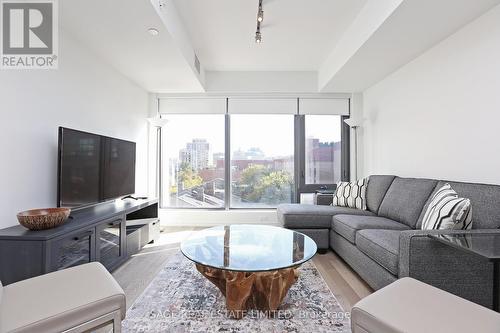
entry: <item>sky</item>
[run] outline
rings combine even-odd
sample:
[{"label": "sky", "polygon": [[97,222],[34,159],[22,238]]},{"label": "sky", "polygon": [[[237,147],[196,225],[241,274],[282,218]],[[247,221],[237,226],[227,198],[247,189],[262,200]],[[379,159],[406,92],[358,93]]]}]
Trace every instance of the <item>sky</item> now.
[{"label": "sky", "polygon": [[[262,115],[256,114],[254,115],[231,115],[231,150],[235,151],[240,149],[244,151],[254,147],[260,148],[268,157],[275,156],[285,156],[293,154],[294,136],[294,115]],[[180,149],[185,148],[186,144],[194,139],[206,139],[210,144],[211,154],[220,152],[224,152],[224,115],[169,115],[163,117],[170,120],[162,133],[168,158],[177,158]],[[341,136],[340,129],[340,119],[336,116],[319,116],[311,115],[306,117],[306,137],[318,138],[323,142],[340,141]]]}]

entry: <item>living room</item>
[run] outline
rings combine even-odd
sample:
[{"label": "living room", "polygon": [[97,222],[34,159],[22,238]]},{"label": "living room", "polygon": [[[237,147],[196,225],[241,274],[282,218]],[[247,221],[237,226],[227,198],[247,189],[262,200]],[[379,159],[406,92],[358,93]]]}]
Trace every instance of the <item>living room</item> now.
[{"label": "living room", "polygon": [[0,201],[0,332],[498,332],[500,328],[500,160],[490,148],[497,142],[500,99],[500,0],[170,0],[0,0],[1,33],[0,92],[3,197]]}]

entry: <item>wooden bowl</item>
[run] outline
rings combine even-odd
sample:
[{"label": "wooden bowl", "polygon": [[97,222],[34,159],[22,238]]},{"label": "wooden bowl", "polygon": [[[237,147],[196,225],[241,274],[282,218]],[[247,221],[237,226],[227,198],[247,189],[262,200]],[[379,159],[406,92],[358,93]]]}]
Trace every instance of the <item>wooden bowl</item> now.
[{"label": "wooden bowl", "polygon": [[31,230],[43,230],[53,228],[63,224],[67,219],[70,215],[71,209],[67,208],[47,208],[45,209],[37,209],[21,212],[17,214],[17,218],[20,224],[25,227]]}]

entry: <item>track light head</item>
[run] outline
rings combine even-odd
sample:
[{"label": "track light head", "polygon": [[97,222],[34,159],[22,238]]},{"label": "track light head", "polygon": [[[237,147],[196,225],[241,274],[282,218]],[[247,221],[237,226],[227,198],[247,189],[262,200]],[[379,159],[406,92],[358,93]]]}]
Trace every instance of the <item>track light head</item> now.
[{"label": "track light head", "polygon": [[258,10],[257,15],[257,27],[255,37],[255,41],[258,45],[259,44],[262,42],[261,25],[264,19],[264,13],[262,5],[263,0],[259,0]]},{"label": "track light head", "polygon": [[261,23],[262,21],[263,23],[264,17],[264,11],[260,8],[259,8],[257,17],[257,21]]},{"label": "track light head", "polygon": [[258,45],[259,44],[262,42],[262,36],[260,32],[258,30],[255,35],[255,41]]}]

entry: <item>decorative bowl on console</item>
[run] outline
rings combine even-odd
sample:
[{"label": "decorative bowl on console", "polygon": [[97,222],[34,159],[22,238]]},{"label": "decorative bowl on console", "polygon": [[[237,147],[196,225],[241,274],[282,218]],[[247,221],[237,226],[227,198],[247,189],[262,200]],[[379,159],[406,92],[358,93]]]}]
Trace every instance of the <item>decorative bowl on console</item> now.
[{"label": "decorative bowl on console", "polygon": [[54,228],[58,226],[63,224],[68,218],[72,209],[66,208],[46,208],[44,209],[35,209],[21,212],[17,214],[18,222],[23,226],[31,230],[42,230]]}]

